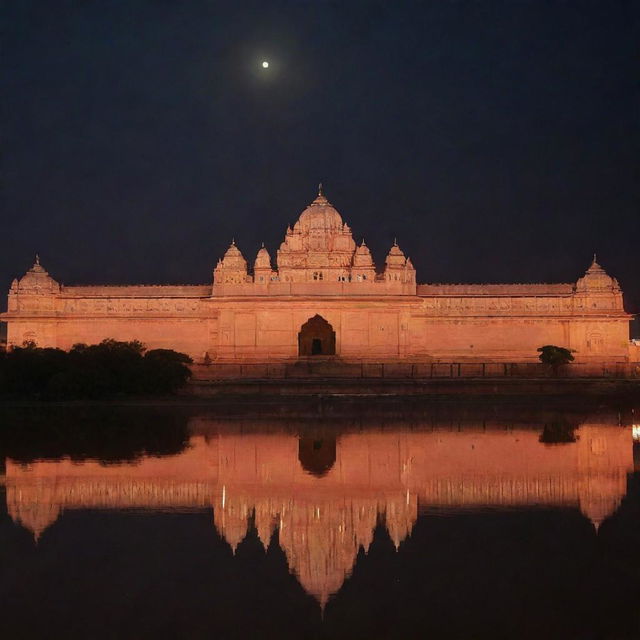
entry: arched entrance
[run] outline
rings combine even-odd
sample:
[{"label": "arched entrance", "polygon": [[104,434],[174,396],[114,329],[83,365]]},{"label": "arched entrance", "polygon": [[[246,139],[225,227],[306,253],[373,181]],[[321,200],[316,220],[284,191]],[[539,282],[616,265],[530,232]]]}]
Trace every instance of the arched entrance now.
[{"label": "arched entrance", "polygon": [[303,324],[298,335],[299,351],[299,356],[312,356],[335,355],[335,332],[327,321],[317,314]]}]

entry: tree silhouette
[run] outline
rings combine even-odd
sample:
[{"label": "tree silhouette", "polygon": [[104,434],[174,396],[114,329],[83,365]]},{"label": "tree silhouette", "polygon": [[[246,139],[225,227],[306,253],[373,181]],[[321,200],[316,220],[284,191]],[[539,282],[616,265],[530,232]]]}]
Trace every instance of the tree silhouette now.
[{"label": "tree silhouette", "polygon": [[145,346],[139,341],[124,342],[108,339],[96,345],[75,344],[69,352],[58,349],[38,348],[32,343],[9,351],[0,358],[0,393],[22,397],[49,399],[102,398],[128,394],[171,394],[185,384],[191,375],[189,366],[191,359],[185,354],[166,349],[157,349],[146,352]]},{"label": "tree silhouette", "polygon": [[557,374],[560,366],[565,365],[573,361],[574,357],[572,354],[572,350],[565,348],[552,345],[546,345],[536,349],[540,353],[539,358],[542,363],[550,366],[555,374]]}]

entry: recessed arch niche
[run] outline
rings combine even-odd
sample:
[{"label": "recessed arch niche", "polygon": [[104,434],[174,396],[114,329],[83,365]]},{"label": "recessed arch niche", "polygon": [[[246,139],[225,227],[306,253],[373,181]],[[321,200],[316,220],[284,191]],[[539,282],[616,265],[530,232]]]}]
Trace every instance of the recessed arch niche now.
[{"label": "recessed arch niche", "polygon": [[298,338],[299,356],[322,356],[335,355],[336,351],[336,339],[335,332],[330,324],[321,316],[317,314],[302,325]]}]

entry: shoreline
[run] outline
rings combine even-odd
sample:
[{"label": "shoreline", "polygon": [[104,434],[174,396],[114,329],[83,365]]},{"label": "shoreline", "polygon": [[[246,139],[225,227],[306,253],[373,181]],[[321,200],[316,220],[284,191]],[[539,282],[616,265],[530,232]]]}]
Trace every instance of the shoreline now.
[{"label": "shoreline", "polygon": [[123,396],[95,399],[58,399],[0,398],[0,408],[57,407],[115,407],[186,408],[231,406],[237,403],[242,406],[261,407],[291,403],[319,402],[391,404],[404,401],[431,403],[485,404],[492,402],[529,404],[542,401],[555,404],[619,404],[640,406],[640,379],[591,378],[587,379],[566,378],[530,379],[459,379],[418,380],[412,379],[311,379],[300,378],[291,380],[271,379],[227,379],[212,381],[194,380],[174,395],[142,396]]},{"label": "shoreline", "polygon": [[198,398],[228,396],[276,396],[281,398],[291,396],[386,397],[449,397],[460,400],[466,397],[479,398],[487,397],[506,398],[521,395],[525,397],[565,397],[569,396],[586,397],[636,396],[640,402],[640,379],[584,378],[478,378],[423,379],[390,378],[342,379],[330,378],[264,379],[249,379],[192,380],[182,392]]}]

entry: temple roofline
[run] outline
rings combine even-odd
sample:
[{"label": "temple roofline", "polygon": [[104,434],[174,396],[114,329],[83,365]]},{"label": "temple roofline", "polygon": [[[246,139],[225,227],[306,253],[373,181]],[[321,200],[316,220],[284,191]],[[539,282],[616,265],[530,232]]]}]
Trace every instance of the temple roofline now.
[{"label": "temple roofline", "polygon": [[490,283],[486,284],[448,283],[426,283],[417,285],[417,295],[480,295],[484,296],[491,295],[527,295],[531,294],[538,295],[544,294],[555,295],[572,295],[575,291],[575,283]]},{"label": "temple roofline", "polygon": [[179,284],[175,285],[165,284],[131,284],[127,285],[62,285],[59,296],[106,297],[120,297],[128,295],[136,297],[142,295],[153,297],[178,296],[203,297],[209,297],[211,293],[211,284]]}]

